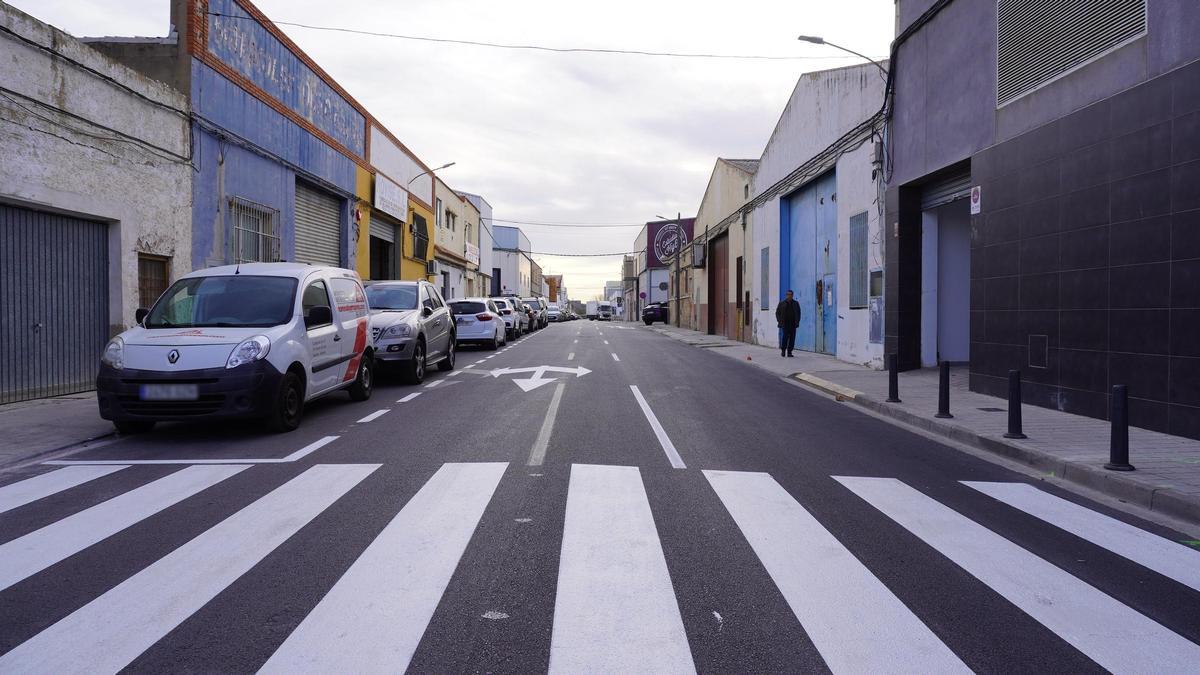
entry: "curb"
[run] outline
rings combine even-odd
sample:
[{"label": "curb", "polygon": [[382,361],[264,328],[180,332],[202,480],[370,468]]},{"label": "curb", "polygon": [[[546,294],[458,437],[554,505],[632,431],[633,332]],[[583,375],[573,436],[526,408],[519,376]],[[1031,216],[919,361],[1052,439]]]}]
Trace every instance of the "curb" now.
[{"label": "curb", "polygon": [[90,443],[114,437],[118,434],[115,430],[72,442],[52,448],[38,451],[34,453],[15,460],[0,464],[0,470],[5,470],[36,462],[40,459]]},{"label": "curb", "polygon": [[1071,482],[1158,513],[1200,525],[1200,500],[1168,487],[1156,487],[1127,479],[1121,475],[1086,463],[1058,458],[1043,451],[1017,443],[979,434],[967,428],[921,416],[874,399],[860,392],[806,373],[795,373],[791,378],[821,392],[834,396],[839,400],[849,401],[891,419],[958,442],[1013,460]]}]

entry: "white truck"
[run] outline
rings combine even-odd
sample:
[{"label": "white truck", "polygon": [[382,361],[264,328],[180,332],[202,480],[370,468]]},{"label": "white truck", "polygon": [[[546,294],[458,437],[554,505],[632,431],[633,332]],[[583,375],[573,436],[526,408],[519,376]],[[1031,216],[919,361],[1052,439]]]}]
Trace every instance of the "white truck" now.
[{"label": "white truck", "polygon": [[597,319],[601,321],[611,321],[613,318],[613,304],[609,302],[598,302],[598,314]]},{"label": "white truck", "polygon": [[586,308],[586,316],[588,320],[595,320],[599,318],[599,301],[588,301]]}]

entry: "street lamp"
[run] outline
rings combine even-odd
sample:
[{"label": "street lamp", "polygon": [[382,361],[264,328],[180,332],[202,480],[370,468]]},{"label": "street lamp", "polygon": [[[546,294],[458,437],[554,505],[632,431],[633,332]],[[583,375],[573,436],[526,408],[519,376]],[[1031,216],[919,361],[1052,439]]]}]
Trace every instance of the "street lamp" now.
[{"label": "street lamp", "polygon": [[820,45],[827,45],[859,57],[875,65],[880,71],[885,81],[886,81],[889,72],[878,62],[870,58],[865,55],[850,49],[827,41],[823,37],[815,36],[800,35],[797,39],[802,41]]},{"label": "street lamp", "polygon": [[408,185],[409,185],[418,178],[426,174],[430,174],[442,169],[447,168],[456,164],[456,162],[450,162],[438,167],[433,169],[429,169],[418,174],[408,181]]}]

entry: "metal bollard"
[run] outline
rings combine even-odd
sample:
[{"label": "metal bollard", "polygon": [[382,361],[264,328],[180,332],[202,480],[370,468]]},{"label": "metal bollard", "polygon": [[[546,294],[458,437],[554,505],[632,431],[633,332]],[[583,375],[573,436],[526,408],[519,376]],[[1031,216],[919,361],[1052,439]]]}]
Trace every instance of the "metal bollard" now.
[{"label": "metal bollard", "polygon": [[1022,429],[1021,393],[1020,370],[1009,370],[1008,416],[1008,431],[1004,434],[1004,438],[1017,439],[1023,439],[1027,438]]},{"label": "metal bollard", "polygon": [[939,365],[939,381],[938,404],[938,411],[935,416],[937,418],[952,418],[953,416],[950,412],[949,407],[950,365],[948,361],[942,361]]},{"label": "metal bollard", "polygon": [[1108,470],[1121,471],[1132,471],[1136,468],[1129,463],[1128,413],[1128,396],[1127,385],[1114,385],[1112,389],[1111,416],[1110,461],[1103,466]]},{"label": "metal bollard", "polygon": [[894,403],[902,402],[898,394],[898,355],[893,353],[888,356],[889,384],[888,397],[885,402]]}]

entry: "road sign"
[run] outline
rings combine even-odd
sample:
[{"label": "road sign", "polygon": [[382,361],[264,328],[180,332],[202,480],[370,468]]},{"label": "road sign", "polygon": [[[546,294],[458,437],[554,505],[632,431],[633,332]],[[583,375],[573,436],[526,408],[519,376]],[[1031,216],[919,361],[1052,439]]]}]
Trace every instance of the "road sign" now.
[{"label": "road sign", "polygon": [[557,372],[573,374],[578,378],[591,372],[590,370],[582,367],[570,368],[543,365],[535,367],[521,368],[504,368],[492,370],[491,375],[496,378],[509,374],[532,373],[530,378],[514,378],[513,382],[519,386],[523,391],[527,392],[554,381],[554,378],[542,379],[547,372]]}]

